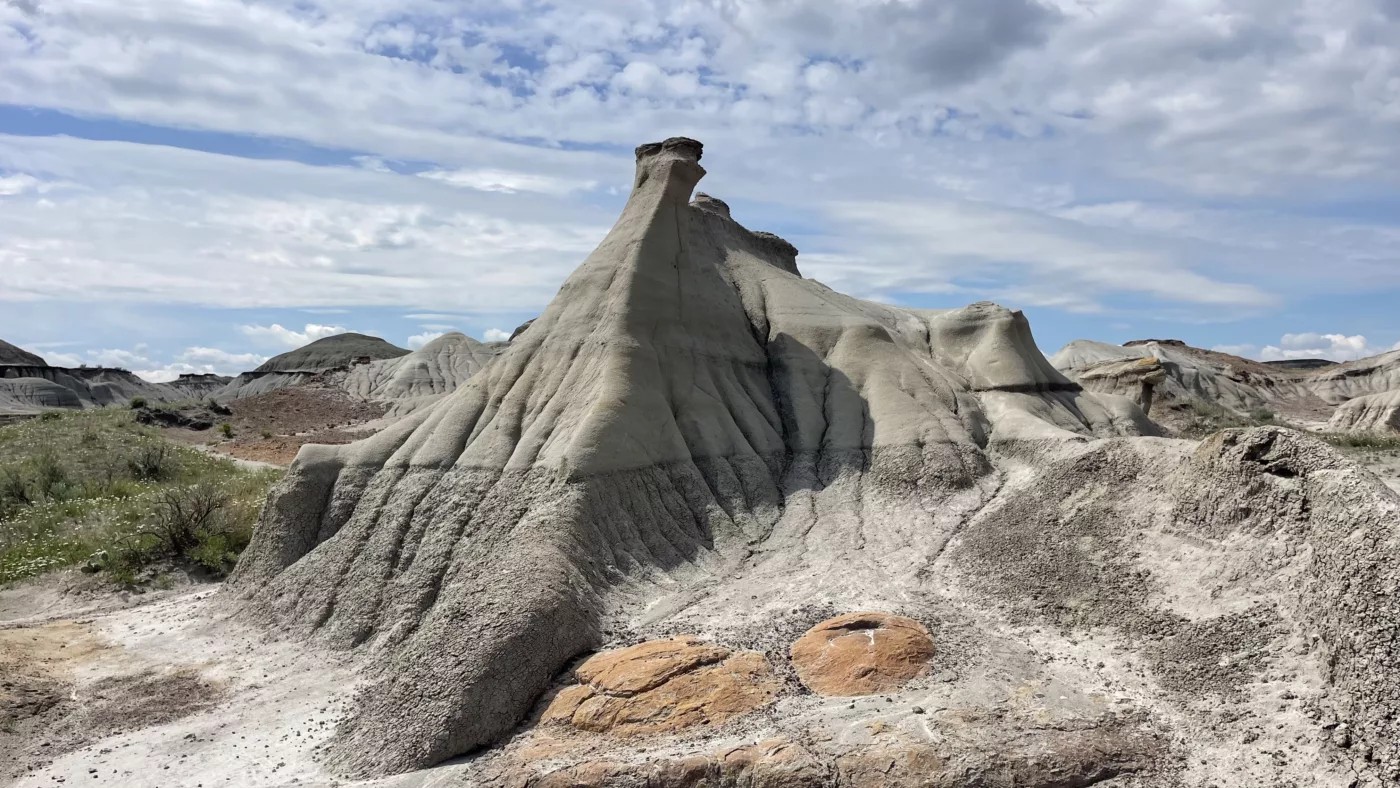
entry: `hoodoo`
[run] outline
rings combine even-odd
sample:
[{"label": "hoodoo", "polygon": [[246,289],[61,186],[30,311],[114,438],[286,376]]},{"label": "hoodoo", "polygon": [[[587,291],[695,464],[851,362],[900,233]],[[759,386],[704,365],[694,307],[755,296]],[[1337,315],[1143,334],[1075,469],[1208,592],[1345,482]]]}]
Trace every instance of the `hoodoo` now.
[{"label": "hoodoo", "polygon": [[[637,148],[634,186],[620,219],[538,318],[483,369],[445,398],[358,444],[304,447],[274,496],[228,587],[249,619],[367,657],[367,682],[328,748],[331,765],[353,775],[382,775],[422,767],[514,737],[479,769],[524,785],[700,784],[666,776],[667,764],[700,763],[714,779],[738,779],[710,739],[667,737],[664,746],[533,721],[586,653],[681,637],[691,654],[762,652],[781,667],[792,642],[822,621],[844,614],[902,616],[931,646],[828,663],[899,665],[898,679],[877,684],[899,698],[828,699],[791,684],[771,705],[696,727],[710,736],[743,729],[782,741],[745,745],[772,770],[800,769],[804,785],[900,785],[976,772],[984,785],[1086,785],[1116,774],[1164,768],[1175,717],[1130,694],[1113,707],[1093,673],[1040,657],[1095,631],[1150,674],[1154,655],[1195,631],[1245,614],[1270,623],[1247,633],[1295,632],[1329,662],[1334,698],[1380,768],[1396,768],[1397,658],[1375,656],[1400,614],[1372,594],[1396,587],[1396,499],[1322,445],[1277,430],[1234,431],[1200,445],[1149,437],[1158,431],[1130,398],[1082,391],[1041,356],[1023,314],[987,303],[946,311],[906,309],[849,298],[800,275],[791,243],[739,226],[721,200],[691,194],[703,174],[700,142],[678,137]],[[938,742],[849,732],[920,700],[917,731],[952,725]],[[624,693],[579,668],[592,693]],[[1173,672],[1190,704],[1206,691]],[[580,736],[541,756],[545,736]],[[1183,541],[1195,552],[1187,566],[1169,559]],[[769,684],[733,692],[769,701]],[[677,675],[650,663],[638,676]],[[1005,691],[987,676],[1016,676]],[[1212,665],[1227,654],[1189,655]],[[616,710],[634,703],[600,694]]]}]

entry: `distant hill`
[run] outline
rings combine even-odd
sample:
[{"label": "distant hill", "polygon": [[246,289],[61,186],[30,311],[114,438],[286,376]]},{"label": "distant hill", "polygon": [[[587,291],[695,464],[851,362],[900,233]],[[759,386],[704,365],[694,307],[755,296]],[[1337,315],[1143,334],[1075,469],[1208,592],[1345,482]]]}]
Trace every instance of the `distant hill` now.
[{"label": "distant hill", "polygon": [[366,358],[371,361],[395,358],[408,355],[411,351],[396,346],[380,338],[356,333],[345,333],[318,340],[300,348],[274,357],[256,369],[254,373],[281,372],[319,372],[352,365],[356,360]]},{"label": "distant hill", "polygon": [[48,367],[47,363],[42,357],[24,350],[0,339],[0,366],[21,366]]},{"label": "distant hill", "polygon": [[[1174,428],[1199,419],[1212,408],[1221,408],[1245,419],[1274,412],[1296,423],[1320,425],[1332,419],[1339,406],[1352,400],[1400,391],[1400,350],[1342,364],[1320,359],[1260,362],[1214,351],[1191,347],[1179,340],[1153,340],[1132,341],[1120,346],[1084,340],[1072,341],[1051,358],[1052,365],[1091,391],[1134,397],[1159,422]],[[1362,425],[1390,425],[1395,405],[1394,398],[1378,397],[1354,404],[1333,422],[1335,429],[1360,429]]]}]

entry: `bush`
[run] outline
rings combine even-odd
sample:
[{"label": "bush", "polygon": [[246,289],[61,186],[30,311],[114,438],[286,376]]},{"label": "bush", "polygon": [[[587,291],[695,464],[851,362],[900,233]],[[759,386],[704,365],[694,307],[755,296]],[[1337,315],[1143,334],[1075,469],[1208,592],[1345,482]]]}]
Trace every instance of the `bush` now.
[{"label": "bush", "polygon": [[0,468],[0,512],[11,507],[28,505],[32,503],[27,480],[21,470],[17,467]]},{"label": "bush", "polygon": [[229,503],[228,497],[216,488],[206,484],[199,484],[191,487],[166,491],[158,500],[159,507],[152,532],[158,536],[169,553],[176,556],[185,554],[197,546],[206,532],[217,531],[219,514]]},{"label": "bush", "polygon": [[272,439],[273,435],[272,431],[268,429],[262,429],[260,432],[260,437],[264,439]]},{"label": "bush", "polygon": [[138,448],[134,454],[126,462],[133,478],[139,481],[158,481],[166,476],[167,468],[168,450],[166,445],[161,443],[149,443]]},{"label": "bush", "polygon": [[233,430],[232,425],[226,422],[219,426],[219,431],[222,436],[227,439],[231,439],[233,436]]},{"label": "bush", "polygon": [[37,455],[33,460],[34,476],[34,485],[41,496],[51,499],[60,499],[66,497],[68,490],[68,476],[56,453],[50,450],[46,450]]},{"label": "bush", "polygon": [[137,396],[131,399],[129,403],[129,407],[134,410],[146,408],[147,404],[146,398]]},{"label": "bush", "polygon": [[63,416],[62,412],[49,410],[44,412],[40,415],[40,420],[48,422],[60,420]]},{"label": "bush", "polygon": [[1274,422],[1276,418],[1276,414],[1269,410],[1265,409],[1259,409],[1252,412],[1250,416],[1254,421],[1265,424]]}]

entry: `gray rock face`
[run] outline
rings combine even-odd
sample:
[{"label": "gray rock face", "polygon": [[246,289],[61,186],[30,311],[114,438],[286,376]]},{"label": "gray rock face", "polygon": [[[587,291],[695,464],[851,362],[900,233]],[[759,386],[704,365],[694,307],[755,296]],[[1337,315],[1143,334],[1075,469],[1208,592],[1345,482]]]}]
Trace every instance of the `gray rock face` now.
[{"label": "gray rock face", "polygon": [[[928,615],[960,605],[990,621],[1009,614],[1048,623],[1055,632],[1100,627],[1133,653],[1154,647],[1147,633],[1227,613],[1206,603],[1189,614],[1170,610],[1124,543],[1161,560],[1169,551],[1144,537],[1184,528],[1220,555],[1201,574],[1237,567],[1299,632],[1325,632],[1315,647],[1337,655],[1334,684],[1357,723],[1384,767],[1398,766],[1394,664],[1367,677],[1359,654],[1379,648],[1398,617],[1368,596],[1395,576],[1396,499],[1318,443],[1261,429],[1205,446],[1153,438],[1158,429],[1128,397],[1086,393],[1039,354],[1023,314],[987,303],[946,311],[907,310],[850,298],[798,275],[792,246],[740,226],[712,200],[688,202],[702,170],[700,143],[679,138],[638,148],[634,188],[618,222],[533,324],[455,392],[362,442],[341,447],[305,446],[265,509],[252,543],[226,587],[246,617],[288,635],[366,653],[369,681],[327,752],[333,766],[354,775],[380,775],[420,768],[500,740],[515,730],[566,664],[621,631],[667,634],[768,632],[802,608]],[[1346,556],[1371,568],[1362,588],[1337,583],[1336,564]],[[1264,556],[1246,542],[1257,537],[1278,547]],[[1011,732],[1035,749],[1034,725]],[[817,712],[802,706],[789,713],[805,725]],[[1344,538],[1339,529],[1358,516],[1365,525]]]},{"label": "gray rock face", "polygon": [[1400,390],[1400,349],[1375,356],[1330,367],[1320,370],[1309,380],[1309,386],[1322,399],[1333,404],[1338,404],[1357,397]]},{"label": "gray rock face", "polygon": [[[1166,377],[1155,385],[1155,401],[1166,406],[1205,402],[1242,414],[1256,410],[1290,405],[1304,412],[1324,416],[1330,409],[1311,387],[1308,373],[1274,368],[1245,359],[1190,347],[1179,341],[1148,340],[1121,346],[1079,339],[1066,346],[1049,359],[1055,367],[1094,391],[1117,391],[1122,387],[1136,383],[1132,378],[1139,372],[1129,362],[1155,358]],[[1130,373],[1127,379],[1119,380],[1115,372]]]},{"label": "gray rock face", "polygon": [[[1327,420],[1336,407],[1353,399],[1400,390],[1400,350],[1342,364],[1313,361],[1263,363],[1187,346],[1178,340],[1143,340],[1120,346],[1080,339],[1065,346],[1050,359],[1055,367],[1093,391],[1128,394],[1141,388],[1139,378],[1148,368],[1134,366],[1134,362],[1155,358],[1166,378],[1154,385],[1157,401],[1169,406],[1203,402],[1245,415],[1257,409],[1278,409],[1309,420]],[[1337,414],[1343,424],[1352,418]]]},{"label": "gray rock face", "polygon": [[47,366],[47,362],[42,357],[24,350],[0,339],[0,366],[31,366],[38,367]]},{"label": "gray rock face", "polygon": [[46,366],[28,367],[14,365],[0,367],[0,413],[33,413],[49,408],[75,409],[124,405],[137,396],[152,402],[175,402],[196,398],[191,391],[168,384],[151,383],[126,370],[107,368],[63,368]]},{"label": "gray rock face", "polygon": [[436,396],[450,393],[493,360],[508,346],[504,342],[483,343],[458,332],[449,332],[407,355],[378,361],[353,368],[341,385],[354,396],[377,401],[410,399]]},{"label": "gray rock face", "polygon": [[1347,401],[1338,407],[1329,423],[1328,430],[1340,432],[1366,432],[1389,433],[1400,432],[1400,388],[1392,391],[1375,394],[1363,395]]}]

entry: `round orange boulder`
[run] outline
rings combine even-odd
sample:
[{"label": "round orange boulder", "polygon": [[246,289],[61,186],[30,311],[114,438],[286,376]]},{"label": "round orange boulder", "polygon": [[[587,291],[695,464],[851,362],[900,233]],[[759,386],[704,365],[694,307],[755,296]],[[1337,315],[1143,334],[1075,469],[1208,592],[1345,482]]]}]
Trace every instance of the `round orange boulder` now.
[{"label": "round orange boulder", "polygon": [[894,690],[925,671],[935,652],[931,636],[922,625],[912,619],[883,613],[847,613],[820,623],[794,642],[790,650],[791,659],[801,681],[814,692],[828,696],[861,696]]}]

